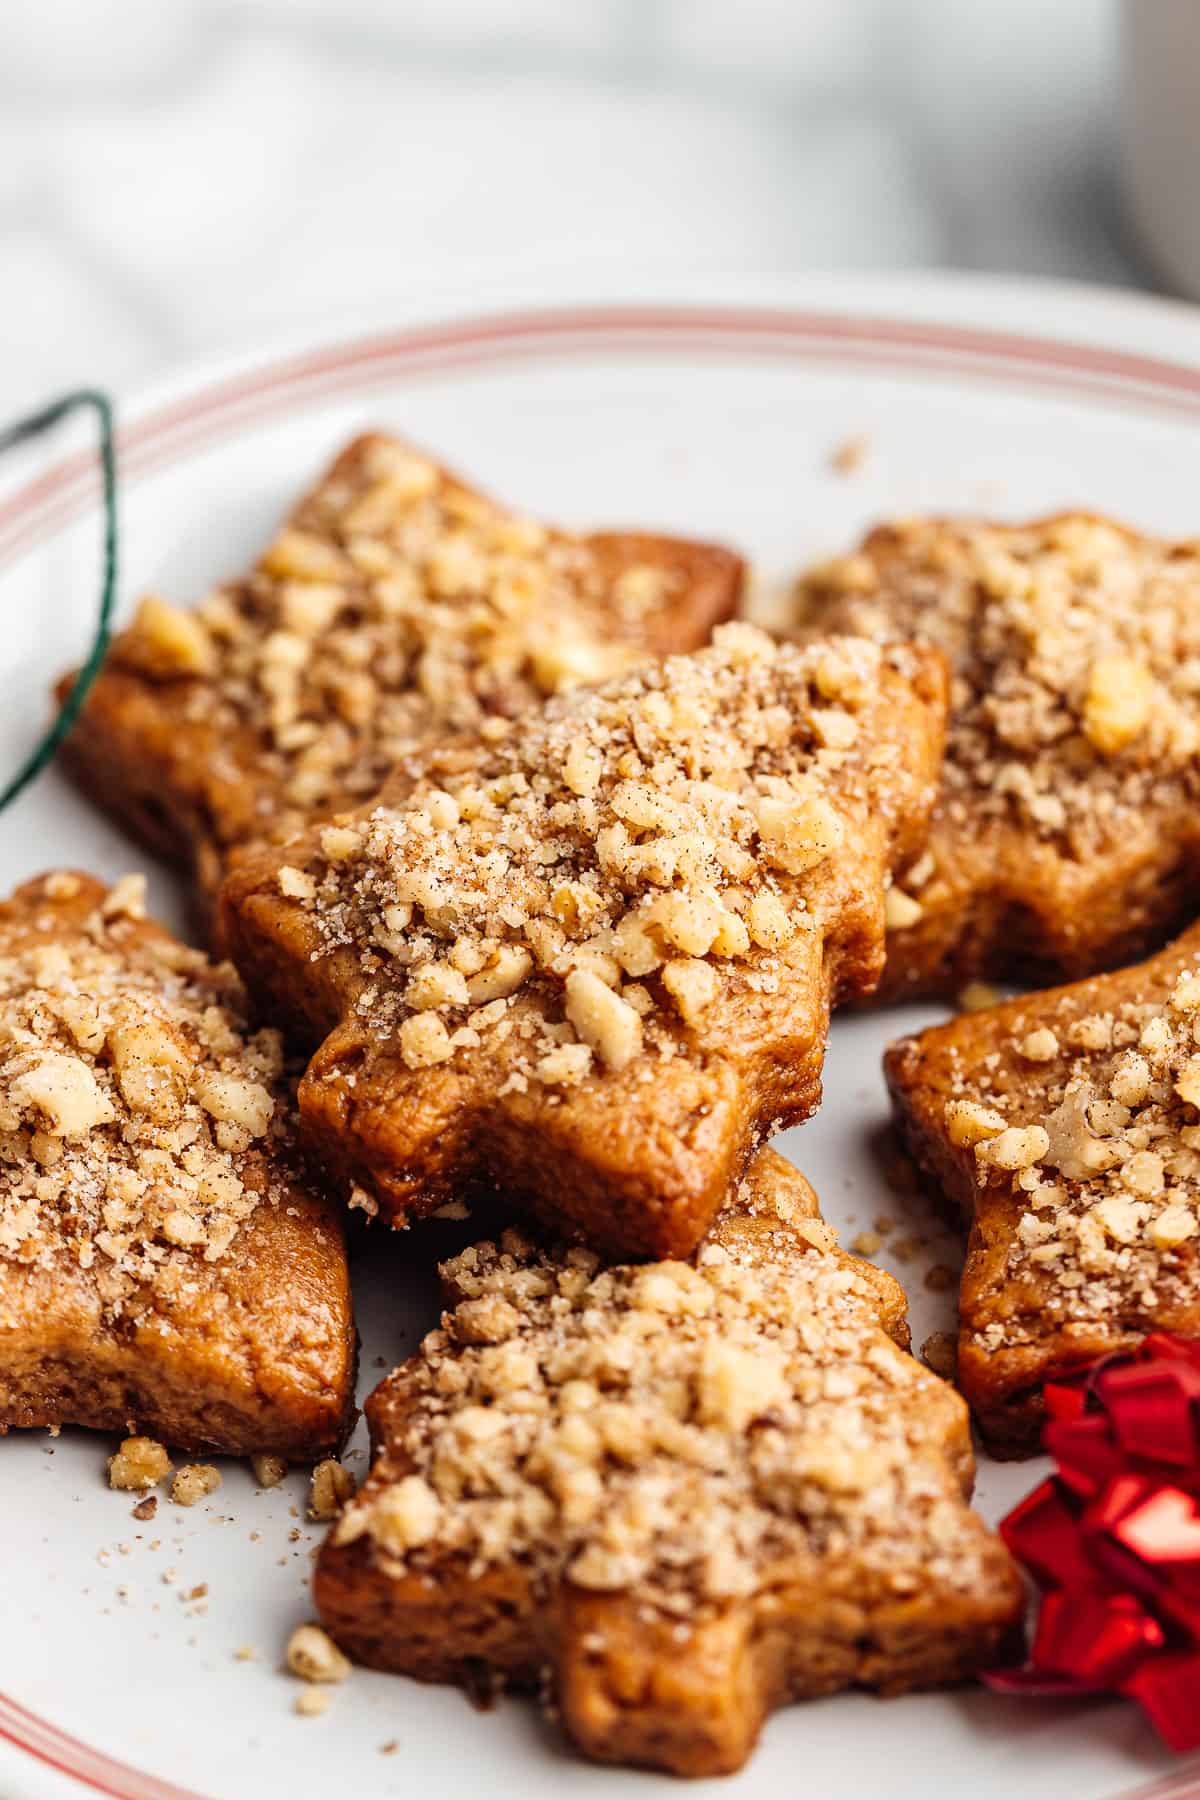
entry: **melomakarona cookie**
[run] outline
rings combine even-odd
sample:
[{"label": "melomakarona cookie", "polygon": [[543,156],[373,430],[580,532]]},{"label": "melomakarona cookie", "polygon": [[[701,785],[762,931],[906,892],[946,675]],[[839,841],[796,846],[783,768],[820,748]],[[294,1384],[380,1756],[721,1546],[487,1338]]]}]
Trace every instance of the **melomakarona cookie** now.
[{"label": "melomakarona cookie", "polygon": [[954,993],[971,978],[1043,982],[1086,976],[1142,955],[1200,909],[1200,543],[1162,541],[1088,514],[1070,513],[1024,525],[941,519],[908,520],[871,531],[860,550],[812,572],[800,585],[800,611],[806,631],[859,630],[882,640],[924,638],[945,650],[954,669],[954,694],[942,791],[928,843],[898,876],[889,901],[888,965],[879,993],[887,998]]},{"label": "melomakarona cookie", "polygon": [[112,1431],[140,1430],[187,1449],[316,1458],[338,1447],[351,1421],[356,1342],[344,1250],[337,1214],[301,1171],[296,1152],[292,1098],[278,1032],[253,1028],[235,972],[182,945],[143,915],[141,878],[129,876],[110,890],[91,877],[61,871],[29,882],[0,906],[0,1428],[74,1424]]},{"label": "melomakarona cookie", "polygon": [[400,1225],[461,1196],[464,1185],[495,1185],[561,1228],[617,1255],[689,1255],[762,1139],[815,1109],[831,1004],[871,991],[882,963],[885,882],[920,840],[936,790],[945,706],[944,668],[938,655],[845,638],[806,648],[779,646],[750,625],[725,625],[711,649],[667,661],[402,761],[375,802],[243,863],[222,892],[222,935],[264,1009],[318,1049],[299,1090],[307,1141],[356,1202]]},{"label": "melomakarona cookie", "polygon": [[1200,926],[1144,964],[966,1016],[893,1046],[886,1068],[899,1117],[915,1153],[971,1222],[960,1304],[959,1382],[993,1448],[1019,1454],[1037,1448],[1044,1382],[1105,1354],[1129,1348],[1154,1328],[1194,1336],[1200,1331]]},{"label": "melomakarona cookie", "polygon": [[772,1707],[857,1684],[894,1692],[961,1679],[998,1656],[1022,1609],[1021,1584],[1004,1548],[966,1503],[973,1468],[966,1409],[954,1391],[905,1353],[904,1296],[890,1276],[838,1250],[805,1180],[778,1156],[762,1152],[693,1261],[606,1267],[587,1249],[541,1250],[517,1232],[471,1248],[443,1267],[449,1307],[442,1324],[368,1402],[375,1456],[367,1482],[333,1529],[317,1564],[315,1594],[323,1624],[354,1658],[429,1680],[541,1687],[576,1744],[589,1756],[704,1777],[739,1768]]}]

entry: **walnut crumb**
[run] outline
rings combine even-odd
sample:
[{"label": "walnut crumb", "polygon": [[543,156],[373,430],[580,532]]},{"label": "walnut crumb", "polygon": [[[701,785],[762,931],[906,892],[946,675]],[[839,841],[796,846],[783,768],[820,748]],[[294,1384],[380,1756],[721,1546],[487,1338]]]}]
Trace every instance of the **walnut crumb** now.
[{"label": "walnut crumb", "polygon": [[926,1240],[914,1234],[893,1240],[889,1247],[891,1255],[899,1262],[906,1263],[914,1259],[924,1246]]},{"label": "walnut crumb", "polygon": [[310,1623],[296,1628],[289,1639],[286,1650],[286,1661],[288,1669],[308,1683],[335,1684],[344,1681],[352,1669],[349,1661],[320,1626]]},{"label": "walnut crumb", "polygon": [[830,455],[829,461],[831,470],[839,476],[848,477],[856,473],[862,468],[868,457],[871,445],[870,439],[866,434],[860,433],[846,438],[836,445]]},{"label": "walnut crumb", "polygon": [[155,1440],[145,1437],[132,1437],[124,1439],[117,1452],[107,1461],[109,1487],[120,1490],[144,1490],[156,1486],[170,1474],[173,1466],[164,1446]]},{"label": "walnut crumb", "polygon": [[954,1381],[957,1369],[957,1343],[952,1335],[944,1331],[936,1331],[922,1343],[921,1358],[931,1370],[944,1379]]},{"label": "walnut crumb", "polygon": [[255,1483],[262,1489],[271,1489],[281,1484],[287,1475],[288,1465],[284,1458],[270,1454],[256,1454],[249,1459]]},{"label": "walnut crumb", "polygon": [[217,1468],[209,1464],[185,1464],[176,1474],[170,1490],[170,1498],[176,1504],[189,1507],[196,1504],[221,1486],[222,1478]]},{"label": "walnut crumb", "polygon": [[314,1520],[326,1521],[336,1518],[355,1491],[356,1484],[353,1474],[336,1459],[328,1458],[317,1464],[312,1473],[308,1510],[309,1517]]},{"label": "walnut crumb", "polygon": [[317,1717],[323,1715],[328,1709],[330,1698],[327,1689],[316,1686],[308,1686],[296,1699],[293,1710],[302,1717]]}]

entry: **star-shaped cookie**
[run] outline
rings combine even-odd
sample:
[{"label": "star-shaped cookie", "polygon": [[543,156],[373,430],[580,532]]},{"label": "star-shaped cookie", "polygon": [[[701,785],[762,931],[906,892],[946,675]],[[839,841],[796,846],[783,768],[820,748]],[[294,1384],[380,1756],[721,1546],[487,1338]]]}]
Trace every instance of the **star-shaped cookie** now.
[{"label": "star-shaped cookie", "polygon": [[891,865],[916,848],[936,789],[945,702],[944,668],[938,654],[837,639],[815,647],[778,646],[751,625],[727,624],[711,649],[669,660],[403,761],[375,803],[248,861],[225,884],[222,936],[268,1012],[319,1048],[299,1089],[307,1141],[366,1207],[400,1224],[430,1212],[476,1181],[511,1190],[553,1223],[616,1255],[689,1255],[762,1138],[815,1109],[831,1003],[868,992],[881,970],[885,886]]},{"label": "star-shaped cookie", "polygon": [[1042,982],[1080,978],[1143,954],[1200,911],[1195,895],[1200,874],[1200,542],[1164,543],[1088,514],[1071,513],[1024,525],[937,519],[911,520],[873,530],[858,551],[811,573],[799,586],[805,629],[931,640],[949,655],[955,680],[943,791],[927,847],[897,879],[889,909],[888,967],[879,993],[890,997],[953,993],[971,977]]},{"label": "star-shaped cookie", "polygon": [[354,805],[374,792],[397,757],[439,732],[476,727],[489,714],[510,715],[550,693],[630,666],[641,656],[696,648],[737,606],[743,576],[739,557],[715,546],[633,532],[575,535],[544,527],[487,499],[412,447],[376,432],[355,439],[297,507],[249,575],[213,591],[194,611],[182,611],[151,595],[114,645],[62,755],[70,772],[91,796],[158,853],[193,869],[209,898],[236,846],[285,833],[315,815]]},{"label": "star-shaped cookie", "polygon": [[856,1684],[892,1692],[959,1680],[994,1658],[1022,1613],[1021,1584],[1002,1545],[966,1503],[974,1470],[965,1408],[955,1392],[906,1354],[905,1298],[891,1276],[840,1251],[799,1172],[769,1150],[760,1154],[694,1261],[606,1267],[588,1249],[539,1250],[516,1231],[469,1249],[441,1269],[451,1311],[368,1403],[375,1459],[366,1483],[324,1543],[315,1574],[316,1603],[326,1629],[358,1661],[426,1679],[544,1688],[576,1745],[589,1756],[700,1777],[728,1772],[744,1763],[771,1708]]},{"label": "star-shaped cookie", "polygon": [[140,877],[128,877],[110,890],[88,876],[61,871],[28,883],[0,906],[0,1428],[76,1424],[111,1431],[140,1429],[188,1449],[315,1458],[337,1448],[352,1419],[356,1341],[338,1216],[300,1175],[292,1143],[291,1094],[277,1032],[251,1030],[236,974],[180,944],[142,914]]},{"label": "star-shaped cookie", "polygon": [[958,1380],[991,1444],[1001,1453],[1022,1454],[1038,1447],[1042,1382],[1103,1354],[1127,1348],[1156,1327],[1193,1336],[1200,1331],[1200,925],[1144,964],[966,1016],[891,1047],[886,1070],[899,1118],[915,1154],[971,1223],[961,1294]]}]

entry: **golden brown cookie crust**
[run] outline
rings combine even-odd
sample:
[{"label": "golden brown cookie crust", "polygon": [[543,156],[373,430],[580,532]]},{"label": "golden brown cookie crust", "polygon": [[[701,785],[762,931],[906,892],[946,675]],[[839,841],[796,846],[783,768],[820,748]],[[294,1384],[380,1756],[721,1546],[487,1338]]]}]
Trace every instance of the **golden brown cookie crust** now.
[{"label": "golden brown cookie crust", "polygon": [[805,1180],[769,1150],[759,1154],[695,1260],[607,1269],[585,1250],[540,1251],[516,1232],[468,1251],[442,1269],[451,1313],[368,1403],[375,1457],[369,1478],[323,1545],[314,1588],[323,1624],[358,1661],[428,1679],[546,1687],[571,1738],[590,1757],[703,1777],[739,1768],[773,1706],[857,1684],[892,1692],[962,1679],[998,1653],[1022,1612],[1021,1584],[1002,1546],[965,1503],[974,1470],[965,1408],[957,1394],[906,1354],[905,1296],[889,1275],[840,1251]]},{"label": "golden brown cookie crust", "polygon": [[1021,525],[937,518],[908,520],[874,529],[856,552],[813,571],[800,583],[798,604],[807,630],[855,630],[882,637],[926,637],[946,651],[956,675],[943,790],[927,846],[897,881],[889,916],[888,965],[878,995],[889,998],[953,994],[972,978],[1040,982],[1083,977],[1142,955],[1197,912],[1194,891],[1200,864],[1200,543],[1159,541],[1089,513],[1067,513]]},{"label": "golden brown cookie crust", "polygon": [[963,1213],[971,1229],[961,1291],[958,1381],[997,1454],[1024,1455],[1038,1448],[1044,1381],[1107,1353],[1128,1348],[1153,1328],[1193,1335],[1200,1331],[1200,1283],[1195,1195],[1200,1169],[1200,926],[1142,965],[968,1015],[892,1046],[885,1067],[899,1120],[915,1155]]},{"label": "golden brown cookie crust", "polygon": [[131,877],[110,891],[89,876],[63,872],[28,882],[0,907],[0,1344],[0,1429],[67,1424],[117,1431],[141,1429],[184,1449],[313,1457],[340,1444],[352,1418],[356,1342],[339,1219],[327,1201],[303,1181],[290,1140],[290,1095],[276,1034],[251,1031],[237,977],[176,942],[141,912],[140,883]]},{"label": "golden brown cookie crust", "polygon": [[299,504],[251,573],[211,593],[194,611],[180,611],[151,595],[113,648],[62,754],[71,777],[154,852],[190,869],[210,900],[230,854],[248,842],[285,835],[308,819],[356,804],[375,790],[397,756],[447,730],[474,728],[488,714],[509,716],[559,688],[604,676],[638,657],[696,648],[738,605],[744,569],[736,554],[715,546],[630,531],[576,536],[537,525],[496,505],[412,448],[378,432],[355,438]]},{"label": "golden brown cookie crust", "polygon": [[882,651],[860,639],[781,648],[752,626],[726,625],[712,648],[571,697],[472,743],[449,743],[401,765],[377,803],[248,862],[225,884],[222,931],[253,992],[306,1043],[323,1041],[299,1089],[307,1139],[337,1179],[397,1224],[424,1215],[479,1181],[519,1193],[551,1222],[616,1255],[689,1255],[762,1138],[816,1108],[830,1004],[869,991],[880,970],[886,872],[918,842],[936,786],[945,695],[943,666],[934,652]]}]

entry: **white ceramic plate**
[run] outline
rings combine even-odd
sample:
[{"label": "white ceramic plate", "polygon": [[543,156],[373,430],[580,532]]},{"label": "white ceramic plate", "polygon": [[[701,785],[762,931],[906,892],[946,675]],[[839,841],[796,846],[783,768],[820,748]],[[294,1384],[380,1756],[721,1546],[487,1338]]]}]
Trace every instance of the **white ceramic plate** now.
[{"label": "white ceramic plate", "polygon": [[[956,282],[831,280],[739,286],[623,304],[518,304],[488,316],[395,317],[333,342],[279,346],[189,375],[123,407],[123,604],[148,585],[186,599],[248,560],[288,501],[348,434],[372,422],[405,432],[524,508],[571,523],[642,523],[727,540],[749,551],[769,582],[849,542],[877,515],[926,509],[985,509],[1013,516],[1081,503],[1179,534],[1200,529],[1200,313],[1079,290]],[[266,1495],[232,1462],[211,1502],[186,1513],[162,1499],[152,1525],[131,1519],[131,1498],[105,1488],[103,1438],[14,1434],[0,1444],[0,1784],[5,1800],[46,1800],[84,1786],[115,1796],[410,1795],[635,1796],[663,1790],[663,1779],[580,1764],[521,1701],[482,1717],[457,1692],[356,1672],[317,1721],[295,1716],[296,1684],[277,1667],[290,1628],[308,1614],[307,1573],[318,1530],[305,1522],[303,1476]],[[793,1795],[1100,1797],[1163,1776],[1170,1764],[1132,1707],[1018,1701],[969,1689],[889,1701],[858,1694],[791,1708],[775,1716],[750,1767],[720,1792],[766,1800]],[[83,434],[4,473],[0,494],[0,772],[8,773],[41,725],[50,680],[81,653],[95,602],[98,541],[94,469]],[[816,1184],[828,1218],[851,1238],[884,1211],[900,1221],[889,1241],[923,1240],[907,1260],[881,1254],[912,1294],[915,1342],[953,1323],[953,1297],[924,1287],[925,1271],[955,1254],[931,1215],[886,1191],[878,1151],[887,1113],[879,1063],[886,1040],[936,1014],[928,1009],[837,1021],[821,1113],[782,1143]],[[114,878],[139,856],[51,772],[0,823],[0,885],[65,862]],[[390,1243],[378,1234],[358,1275],[365,1390],[411,1347],[434,1313],[430,1280],[405,1266],[422,1248],[417,1234]],[[981,1463],[978,1503],[993,1520],[1034,1482],[1038,1468]],[[831,452],[861,435],[868,453],[855,474],[834,473]],[[152,897],[169,920],[182,922],[178,886],[158,871]]]}]

